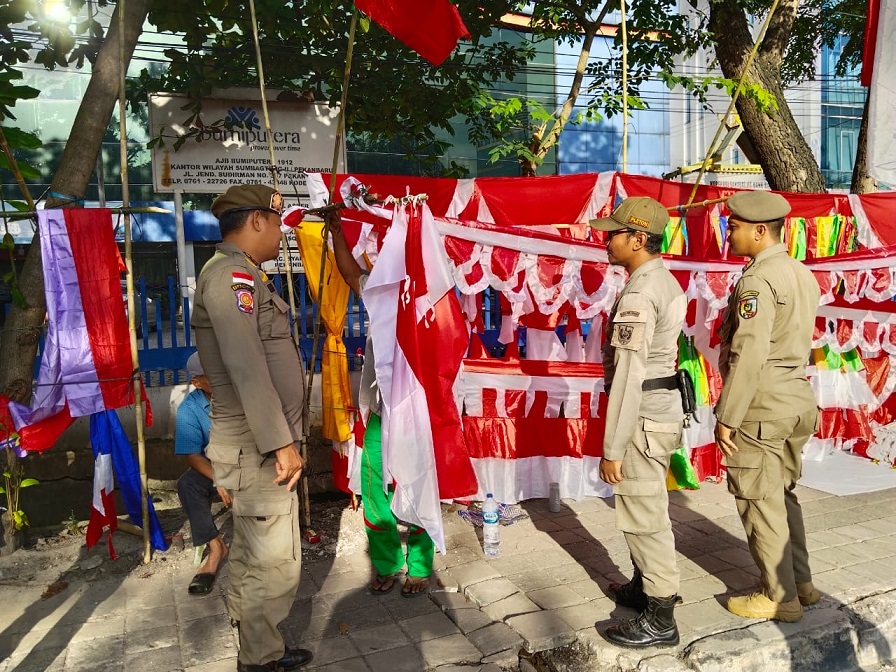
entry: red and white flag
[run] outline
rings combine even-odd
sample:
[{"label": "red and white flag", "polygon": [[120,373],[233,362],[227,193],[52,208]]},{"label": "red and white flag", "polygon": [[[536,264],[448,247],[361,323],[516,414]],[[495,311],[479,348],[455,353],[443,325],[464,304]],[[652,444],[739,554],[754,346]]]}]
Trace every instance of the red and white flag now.
[{"label": "red and white flag", "polygon": [[[38,220],[47,307],[47,331],[33,403],[29,406],[11,402],[9,410],[25,450],[42,452],[52,447],[59,436],[76,418],[133,403],[132,362],[126,312],[120,285],[121,259],[115,239],[110,209],[58,209],[38,211]],[[147,405],[147,424],[151,424],[149,409]]]},{"label": "red and white flag", "polygon": [[454,283],[432,214],[426,205],[396,206],[391,228],[362,295],[370,317],[370,336],[373,343],[377,379],[382,397],[382,444],[384,484],[394,479],[396,486],[391,508],[399,519],[425,528],[442,553],[445,549],[440,500],[474,495],[479,489],[463,436],[454,387],[470,337],[454,288]]},{"label": "red and white flag", "polygon": [[440,65],[454,50],[460,37],[469,39],[470,35],[455,5],[447,0],[355,0],[356,7],[399,40],[436,66]]},{"label": "red and white flag", "polygon": [[94,446],[95,458],[95,465],[91,514],[85,536],[86,545],[88,549],[93,547],[100,539],[105,527],[109,527],[108,542],[110,556],[113,560],[117,558],[113,545],[112,537],[118,523],[114,494],[114,484],[112,458],[110,447],[106,446]]}]

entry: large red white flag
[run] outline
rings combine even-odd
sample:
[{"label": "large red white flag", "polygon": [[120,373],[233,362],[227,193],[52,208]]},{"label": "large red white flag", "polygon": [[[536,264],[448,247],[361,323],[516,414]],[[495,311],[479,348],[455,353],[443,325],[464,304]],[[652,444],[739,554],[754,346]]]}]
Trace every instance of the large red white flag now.
[{"label": "large red white flag", "polygon": [[454,283],[434,219],[427,205],[396,206],[391,228],[362,295],[370,317],[370,336],[373,342],[377,378],[383,402],[382,443],[384,483],[394,479],[396,486],[391,508],[399,519],[425,528],[441,551],[445,552],[440,500],[474,495],[479,488],[463,436],[458,408],[453,390],[470,337],[454,288]]},{"label": "large red white flag", "polygon": [[110,209],[58,209],[38,211],[38,220],[47,307],[47,335],[38,375],[34,400],[30,406],[10,402],[9,411],[20,436],[22,449],[41,452],[52,447],[61,434],[76,418],[133,403],[132,362],[126,314],[120,287],[120,256],[114,236]]},{"label": "large red white flag", "polygon": [[355,6],[399,40],[436,66],[440,65],[452,52],[460,38],[469,39],[470,35],[455,5],[447,0],[356,0]]},{"label": "large red white flag", "polygon": [[[896,3],[883,1],[877,5],[876,28],[876,37],[872,30],[867,30],[865,47],[866,51],[873,47],[873,69],[871,75],[871,85],[869,89],[868,166],[869,173],[876,179],[890,185],[896,185],[896,125],[892,122],[896,111],[896,47],[893,42],[896,38]],[[873,23],[869,15],[869,26]],[[863,79],[865,74],[865,69],[863,64]]]}]

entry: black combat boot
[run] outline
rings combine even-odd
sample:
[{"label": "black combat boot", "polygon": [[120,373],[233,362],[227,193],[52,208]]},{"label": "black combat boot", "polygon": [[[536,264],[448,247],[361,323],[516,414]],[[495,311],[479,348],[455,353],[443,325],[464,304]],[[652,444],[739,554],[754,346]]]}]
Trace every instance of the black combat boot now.
[{"label": "black combat boot", "polygon": [[682,601],[678,595],[659,598],[648,596],[646,609],[636,618],[624,623],[609,627],[605,634],[606,639],[615,644],[622,646],[637,648],[652,646],[676,646],[679,642],[679,633],[673,615],[675,605]]},{"label": "black combat boot", "polygon": [[610,598],[617,604],[637,610],[639,613],[644,611],[647,607],[648,601],[647,595],[643,592],[643,583],[642,576],[639,570],[635,568],[633,578],[626,584],[613,583],[609,584],[607,591]]}]

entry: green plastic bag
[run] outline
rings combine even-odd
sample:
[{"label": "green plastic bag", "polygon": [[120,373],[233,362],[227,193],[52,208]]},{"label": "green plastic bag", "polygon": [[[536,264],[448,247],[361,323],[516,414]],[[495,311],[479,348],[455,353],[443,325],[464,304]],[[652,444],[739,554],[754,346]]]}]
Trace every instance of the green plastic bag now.
[{"label": "green plastic bag", "polygon": [[697,477],[692,465],[690,462],[686,448],[682,446],[671,454],[669,470],[675,479],[680,488],[687,489],[700,489]]}]

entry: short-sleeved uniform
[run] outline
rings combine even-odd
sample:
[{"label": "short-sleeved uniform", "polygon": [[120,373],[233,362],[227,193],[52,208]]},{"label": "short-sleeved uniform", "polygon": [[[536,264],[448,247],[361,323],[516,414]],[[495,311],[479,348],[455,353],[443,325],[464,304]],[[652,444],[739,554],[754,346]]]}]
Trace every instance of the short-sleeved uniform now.
[{"label": "short-sleeved uniform", "polygon": [[277,625],[288,615],[300,580],[301,552],[297,495],[281,485],[275,485],[277,449],[300,441],[304,385],[303,367],[290,333],[287,304],[277,295],[267,277],[239,247],[225,241],[203,269],[198,280],[192,322],[202,366],[212,388],[210,441],[206,453],[213,465],[216,483],[233,493],[234,537],[229,559],[228,607],[232,618],[240,622],[240,663],[263,664],[283,656],[285,647]]},{"label": "short-sleeved uniform", "polygon": [[790,257],[784,244],[776,244],[757,255],[747,266],[728,302],[721,329],[720,371],[724,385],[715,411],[717,421],[735,430],[732,438],[739,451],[723,461],[727,468],[729,491],[735,496],[752,555],[761,572],[763,592],[777,603],[796,598],[796,582],[811,582],[801,507],[793,490],[801,474],[801,450],[817,427],[817,403],[805,374],[820,294],[818,284],[806,266]]},{"label": "short-sleeved uniform", "polygon": [[[219,533],[210,509],[211,500],[217,493],[214,482],[193,468],[189,468],[178,481],[178,495],[182,506],[190,522],[192,540],[195,548],[206,544],[217,537]],[[202,390],[194,389],[185,398],[178,407],[176,417],[174,451],[176,455],[198,454],[204,457],[210,434],[210,400]]]},{"label": "short-sleeved uniform", "polygon": [[624,532],[636,570],[642,575],[645,594],[655,597],[669,597],[678,593],[679,575],[675,559],[674,539],[669,518],[666,479],[671,454],[679,445],[683,421],[681,397],[677,389],[642,390],[645,381],[674,376],[676,368],[678,339],[686,312],[686,298],[677,282],[658,257],[642,265],[634,271],[619,297],[610,316],[603,354],[605,384],[609,389],[603,455],[605,459],[621,461],[623,481],[615,486],[617,527]]}]

